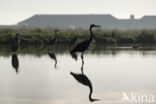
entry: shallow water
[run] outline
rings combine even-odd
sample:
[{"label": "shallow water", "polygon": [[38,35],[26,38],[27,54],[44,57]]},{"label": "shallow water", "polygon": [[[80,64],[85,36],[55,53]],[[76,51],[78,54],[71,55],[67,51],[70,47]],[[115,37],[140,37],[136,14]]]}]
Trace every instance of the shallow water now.
[{"label": "shallow water", "polygon": [[[34,55],[24,55],[18,54],[17,57],[19,64],[18,73],[12,65],[12,57],[10,54],[8,57],[0,56],[0,104],[90,104],[88,96],[90,91],[88,87],[78,82],[69,72],[81,73],[81,69],[82,63],[81,58],[79,53],[77,61],[71,57],[69,53],[65,53],[61,54],[59,53],[55,53],[57,60],[57,64],[55,69],[55,59],[50,58],[48,54],[38,57]],[[123,92],[129,95],[132,93],[139,93],[141,97],[141,95],[152,95],[156,97],[156,82],[155,84],[156,76],[156,51],[128,51],[123,50],[119,51],[110,51],[91,53],[85,53],[84,58],[84,64],[83,69],[85,74],[91,82],[93,87],[93,92],[92,97],[101,100],[93,103],[97,104],[131,104],[131,102],[121,100]],[[153,103],[145,103],[148,104],[155,104]],[[15,57],[14,61],[17,61]],[[145,104],[142,101],[141,104]]]}]

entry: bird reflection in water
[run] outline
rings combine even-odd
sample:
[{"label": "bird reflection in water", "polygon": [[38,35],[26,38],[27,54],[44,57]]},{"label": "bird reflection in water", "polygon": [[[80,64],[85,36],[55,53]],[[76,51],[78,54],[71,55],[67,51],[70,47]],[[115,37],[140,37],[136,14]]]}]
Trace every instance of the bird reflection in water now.
[{"label": "bird reflection in water", "polygon": [[16,54],[13,54],[12,57],[12,66],[15,70],[16,74],[17,73],[19,72],[18,67],[19,69],[19,62],[18,58]]},{"label": "bird reflection in water", "polygon": [[89,99],[91,102],[98,101],[100,100],[98,99],[93,99],[92,97],[93,89],[92,84],[88,77],[84,74],[83,69],[84,61],[82,57],[82,61],[81,72],[80,74],[77,74],[73,72],[70,72],[71,75],[80,83],[84,85],[89,87],[90,91],[89,95]]},{"label": "bird reflection in water", "polygon": [[[55,31],[54,29],[55,36],[48,44],[45,48],[51,46],[55,45],[55,44],[57,40],[57,39],[58,34],[56,33],[60,31],[57,29]],[[57,59],[55,53],[48,53],[49,57],[55,61],[54,67],[56,68],[57,66]]]},{"label": "bird reflection in water", "polygon": [[48,53],[49,57],[55,61],[54,67],[56,68],[57,66],[57,59],[55,53]]}]

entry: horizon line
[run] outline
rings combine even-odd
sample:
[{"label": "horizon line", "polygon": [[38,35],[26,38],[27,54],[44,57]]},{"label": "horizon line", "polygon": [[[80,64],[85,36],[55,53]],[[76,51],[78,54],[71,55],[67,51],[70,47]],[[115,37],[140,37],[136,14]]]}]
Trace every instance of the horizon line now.
[{"label": "horizon line", "polygon": [[20,22],[28,19],[34,16],[41,15],[61,15],[59,16],[64,15],[109,15],[119,20],[122,19],[130,19],[130,17],[132,15],[133,15],[135,19],[140,19],[146,16],[150,16],[154,17],[152,16],[156,17],[156,15],[143,15],[143,16],[139,18],[135,18],[135,15],[133,14],[130,14],[129,17],[129,18],[119,18],[115,16],[110,13],[63,13],[55,14],[57,13],[53,14],[47,13],[39,14],[41,13],[37,14],[39,13],[35,14],[34,14],[22,20],[20,20],[16,23],[12,24],[0,24],[0,26],[6,26],[10,25],[8,26],[15,25],[16,25]]}]

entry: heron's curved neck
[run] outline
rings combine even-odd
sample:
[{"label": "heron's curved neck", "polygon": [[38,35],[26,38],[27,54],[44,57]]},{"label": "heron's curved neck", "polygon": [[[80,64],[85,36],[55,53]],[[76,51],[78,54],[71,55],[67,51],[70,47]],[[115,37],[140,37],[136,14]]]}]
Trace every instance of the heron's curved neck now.
[{"label": "heron's curved neck", "polygon": [[93,91],[92,86],[89,86],[90,89],[89,98],[90,101],[93,101],[92,96],[91,98]]},{"label": "heron's curved neck", "polygon": [[55,30],[55,40],[57,37],[57,32]]},{"label": "heron's curved neck", "polygon": [[93,36],[92,28],[91,26],[89,30],[90,32],[90,40],[92,40]]},{"label": "heron's curved neck", "polygon": [[84,61],[82,58],[82,62],[81,71],[82,75],[84,75],[83,69]]},{"label": "heron's curved neck", "polygon": [[16,35],[16,40],[18,40],[18,35]]}]

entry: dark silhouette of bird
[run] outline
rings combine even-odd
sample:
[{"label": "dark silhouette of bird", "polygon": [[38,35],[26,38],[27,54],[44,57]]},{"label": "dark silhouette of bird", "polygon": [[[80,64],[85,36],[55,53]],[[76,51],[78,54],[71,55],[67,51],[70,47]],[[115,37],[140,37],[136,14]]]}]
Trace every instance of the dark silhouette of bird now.
[{"label": "dark silhouette of bird", "polygon": [[48,53],[48,55],[49,55],[51,59],[55,60],[55,64],[54,66],[56,69],[57,65],[57,59],[55,54],[53,53]]},{"label": "dark silhouette of bird", "polygon": [[13,54],[12,57],[12,66],[15,70],[17,74],[19,72],[18,67],[19,69],[19,62],[18,58],[16,54]]},{"label": "dark silhouette of bird", "polygon": [[19,36],[19,34],[17,33],[15,38],[13,39],[12,44],[12,51],[16,52],[17,51],[19,46],[18,42],[19,38],[18,40]]},{"label": "dark silhouette of bird", "polygon": [[84,74],[83,69],[84,61],[82,57],[82,63],[81,70],[81,74],[78,74],[71,72],[70,73],[78,82],[89,87],[90,91],[89,95],[89,99],[91,102],[95,101],[99,101],[99,99],[93,99],[92,97],[93,89],[92,84],[88,77]]},{"label": "dark silhouette of bird", "polygon": [[[55,33],[55,37],[48,43],[47,47],[51,45],[54,45],[56,43],[57,37],[57,32],[60,30],[57,29],[53,32]],[[51,59],[55,60],[55,65],[54,66],[56,69],[57,65],[57,59],[55,53],[48,53],[48,55],[49,55]],[[46,47],[45,46],[45,48],[46,48]]]},{"label": "dark silhouette of bird", "polygon": [[77,60],[77,54],[75,53],[70,53],[70,55],[71,55],[73,59]]},{"label": "dark silhouette of bird", "polygon": [[84,51],[86,51],[91,43],[93,38],[93,34],[94,35],[92,31],[92,28],[95,27],[100,27],[100,26],[93,24],[91,24],[89,29],[90,33],[90,38],[89,39],[82,42],[76,45],[74,49],[69,52],[71,53],[78,52],[82,52],[81,56],[83,59],[83,55]]},{"label": "dark silhouette of bird", "polygon": [[75,44],[78,39],[78,38],[77,34],[75,37],[73,37],[71,41],[70,41],[68,46],[70,47],[71,46]]},{"label": "dark silhouette of bird", "polygon": [[78,74],[71,72],[69,73],[80,83],[89,87],[90,91],[89,95],[89,99],[92,103],[94,101],[99,101],[99,99],[93,99],[92,97],[93,89],[92,84],[88,77],[86,75],[82,74]]},{"label": "dark silhouette of bird", "polygon": [[136,49],[140,48],[140,46],[136,44],[131,47],[135,49]]},{"label": "dark silhouette of bird", "polygon": [[54,45],[56,43],[57,37],[57,32],[60,31],[56,29],[54,32],[55,33],[55,37],[47,44],[47,46]]}]

